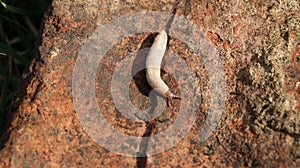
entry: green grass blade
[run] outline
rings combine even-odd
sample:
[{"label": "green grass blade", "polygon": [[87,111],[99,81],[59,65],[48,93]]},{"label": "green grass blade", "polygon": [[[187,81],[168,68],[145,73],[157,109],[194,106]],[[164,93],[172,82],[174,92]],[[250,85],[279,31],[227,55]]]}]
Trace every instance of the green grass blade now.
[{"label": "green grass blade", "polygon": [[1,1],[3,0],[0,0],[0,4],[6,9],[12,12],[24,15],[34,15],[34,13],[30,11],[20,8],[10,5],[9,5],[5,3]]},{"label": "green grass blade", "polygon": [[9,22],[14,24],[25,31],[26,31],[26,33],[30,34],[31,33],[28,29],[23,26],[18,22],[15,20],[9,18],[1,14],[0,13],[0,18],[1,18],[8,21]]},{"label": "green grass blade", "polygon": [[8,45],[2,42],[0,42],[0,50],[4,51],[4,53],[6,53],[12,56],[15,63],[24,65],[28,65],[29,63],[29,59],[25,57],[20,55],[12,48]]}]

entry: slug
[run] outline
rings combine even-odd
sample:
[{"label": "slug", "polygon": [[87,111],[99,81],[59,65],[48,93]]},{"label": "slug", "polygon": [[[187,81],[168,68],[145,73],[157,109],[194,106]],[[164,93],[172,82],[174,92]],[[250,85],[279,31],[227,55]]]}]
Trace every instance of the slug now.
[{"label": "slug", "polygon": [[162,79],[160,75],[161,73],[161,63],[164,56],[167,45],[168,36],[165,30],[163,30],[156,36],[147,56],[146,61],[146,77],[147,81],[152,88],[167,99],[168,106],[172,108],[172,103],[173,105],[172,99],[175,98],[181,99],[181,96],[177,96],[172,93],[171,92],[169,88]]}]

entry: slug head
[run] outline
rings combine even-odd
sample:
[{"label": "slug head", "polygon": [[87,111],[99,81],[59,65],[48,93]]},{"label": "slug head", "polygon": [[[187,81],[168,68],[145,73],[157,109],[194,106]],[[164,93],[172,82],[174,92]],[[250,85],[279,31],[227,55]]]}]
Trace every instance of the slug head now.
[{"label": "slug head", "polygon": [[173,94],[173,92],[172,94],[170,90],[168,90],[165,94],[165,96],[167,100],[167,105],[172,108],[173,107],[173,103],[172,99],[181,99],[181,97]]}]

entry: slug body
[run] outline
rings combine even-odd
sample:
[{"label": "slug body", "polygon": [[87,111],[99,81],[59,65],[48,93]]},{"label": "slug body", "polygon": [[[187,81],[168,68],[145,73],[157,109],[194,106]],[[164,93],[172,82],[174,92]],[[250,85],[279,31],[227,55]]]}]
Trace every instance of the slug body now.
[{"label": "slug body", "polygon": [[180,97],[173,94],[171,92],[169,88],[162,79],[160,75],[161,73],[161,63],[164,56],[167,45],[167,42],[168,38],[167,34],[164,29],[163,31],[158,34],[154,40],[154,42],[149,51],[148,55],[146,59],[146,77],[148,82],[152,88],[160,94],[167,98],[168,104],[170,106],[172,106],[172,99],[175,98],[180,98]]}]

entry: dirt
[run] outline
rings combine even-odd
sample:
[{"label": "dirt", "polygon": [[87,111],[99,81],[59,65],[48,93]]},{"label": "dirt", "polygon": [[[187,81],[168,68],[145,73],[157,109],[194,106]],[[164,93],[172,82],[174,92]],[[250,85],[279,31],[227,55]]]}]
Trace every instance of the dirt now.
[{"label": "dirt", "polygon": [[[37,50],[36,58],[20,83],[20,90],[13,103],[6,132],[1,137],[2,147],[0,154],[0,167],[295,167],[300,164],[300,16],[300,5],[297,0],[283,1],[262,0],[252,1],[178,1],[168,0],[157,2],[128,0],[104,2],[99,0],[80,1],[68,1],[54,0],[49,10],[45,15]],[[152,156],[142,157],[133,157],[117,154],[98,144],[94,136],[109,137],[110,143],[115,143],[112,133],[90,135],[84,124],[92,128],[100,127],[97,118],[92,117],[85,124],[73,105],[75,99],[72,94],[74,84],[73,75],[75,65],[84,45],[90,43],[89,38],[99,27],[121,16],[146,11],[158,11],[185,17],[199,28],[190,34],[191,40],[199,31],[204,36],[199,39],[209,42],[209,46],[216,48],[217,56],[193,50],[191,46],[171,32],[168,43],[168,51],[176,54],[186,64],[187,68],[169,65],[172,60],[172,55],[166,55],[162,65],[170,71],[162,71],[162,78],[175,94],[184,94],[181,85],[193,84],[187,95],[194,97],[199,96],[199,106],[187,100],[186,105],[197,115],[193,124],[187,119],[183,125],[191,124],[191,128],[184,136],[179,138],[177,143],[169,149]],[[114,72],[130,53],[136,52],[138,56],[133,61],[133,67],[138,67],[144,64],[147,51],[143,50],[151,46],[156,33],[147,31],[128,35],[113,44],[103,58],[97,69],[95,87],[97,103],[107,121],[118,131],[128,135],[142,137],[157,135],[162,131],[170,129],[180,114],[183,100],[174,100],[174,107],[170,108],[165,103],[163,113],[151,121],[132,121],[118,111],[115,106],[110,87]],[[133,77],[129,84],[129,96],[133,106],[140,110],[149,109],[154,102],[149,96],[151,89],[145,79],[145,70],[132,72]],[[221,118],[212,134],[203,142],[199,141],[199,135],[211,113],[210,109],[213,96],[212,90],[225,87],[226,91],[222,96],[226,97],[224,109],[216,110],[212,117]],[[224,70],[225,82],[212,88],[215,79],[212,74],[221,72],[213,72],[207,65],[221,66],[214,61],[219,59]],[[191,71],[196,75],[176,79],[172,72],[187,74]],[[129,141],[123,144],[115,144],[113,148],[134,148]],[[84,100],[89,109],[92,105],[93,97],[87,94]],[[84,85],[87,75],[82,72],[81,78],[75,82]],[[152,149],[137,151],[140,156],[148,155]],[[96,43],[91,49],[91,57],[98,52]],[[110,29],[116,35],[123,30]],[[156,25],[156,21],[152,19],[148,26]],[[142,141],[140,145],[150,145],[150,142]],[[167,138],[166,142],[178,139]],[[116,85],[123,85],[117,81]]]}]

